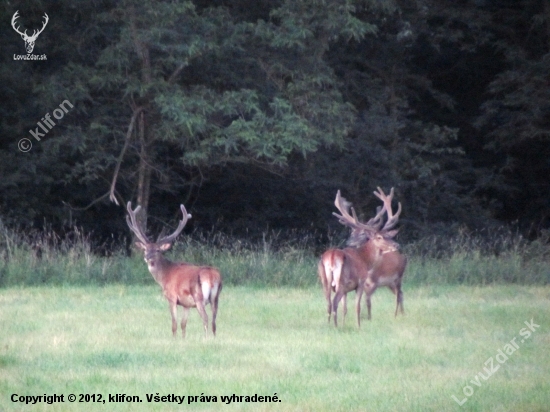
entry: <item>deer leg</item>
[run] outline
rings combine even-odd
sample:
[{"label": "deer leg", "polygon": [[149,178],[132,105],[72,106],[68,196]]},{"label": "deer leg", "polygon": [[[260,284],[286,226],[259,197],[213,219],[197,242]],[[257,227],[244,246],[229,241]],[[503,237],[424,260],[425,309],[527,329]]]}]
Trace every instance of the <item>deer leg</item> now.
[{"label": "deer leg", "polygon": [[396,298],[397,302],[396,307],[395,316],[397,316],[398,309],[400,309],[401,314],[404,315],[403,300],[403,294],[401,288],[401,284],[397,284],[396,287]]},{"label": "deer leg", "polygon": [[333,301],[333,314],[335,327],[337,327],[337,311],[339,302],[345,294],[338,290],[335,295]]},{"label": "deer leg", "polygon": [[332,312],[332,301],[331,297],[332,291],[332,286],[329,284],[323,284],[324,291],[326,300],[327,301],[327,305],[328,323],[330,324]]},{"label": "deer leg", "polygon": [[403,295],[401,289],[401,285],[399,284],[393,284],[395,285],[391,285],[387,286],[392,290],[396,298],[396,307],[394,316],[396,317],[398,313],[399,309],[401,309],[401,313],[404,314],[402,301],[403,299]]},{"label": "deer leg", "polygon": [[345,321],[347,313],[347,294],[344,294],[342,298],[343,304],[343,317],[342,324],[345,325]]},{"label": "deer leg", "polygon": [[363,290],[364,289],[362,285],[360,285],[357,290],[356,295],[356,310],[358,327],[360,327],[360,315],[361,309],[360,304],[362,296]]},{"label": "deer leg", "polygon": [[332,301],[331,297],[332,291],[332,273],[330,268],[324,266],[323,262],[321,260],[318,265],[318,273],[322,284],[325,297],[327,304],[328,323],[330,324],[332,311]]},{"label": "deer leg", "polygon": [[197,299],[196,303],[196,307],[199,313],[199,314],[203,321],[203,325],[205,332],[205,337],[207,337],[208,333],[208,316],[206,312],[205,307],[203,302]]},{"label": "deer leg", "polygon": [[189,314],[189,308],[185,307],[183,307],[183,316],[181,321],[182,337],[183,338],[185,338],[186,332],[186,327]]},{"label": "deer leg", "polygon": [[[205,332],[205,337],[207,337],[208,331],[208,316],[205,309],[205,303],[209,302],[204,296],[202,288],[199,285],[193,292],[193,298],[198,312],[203,321],[203,325]],[[210,298],[210,290],[207,297]]]},{"label": "deer leg", "polygon": [[216,321],[218,306],[218,302],[219,294],[221,289],[219,287],[217,290],[213,290],[212,293],[211,297],[212,317],[212,330],[214,337],[216,334]]},{"label": "deer leg", "polygon": [[374,292],[376,289],[377,288],[373,285],[369,286],[368,285],[365,289],[366,301],[368,313],[367,319],[370,320],[371,320],[371,297]]},{"label": "deer leg", "polygon": [[172,332],[174,337],[176,336],[177,328],[177,303],[172,301],[169,301],[169,306],[171,315],[172,323]]},{"label": "deer leg", "polygon": [[395,296],[396,298],[396,307],[394,316],[395,316],[396,318],[399,307],[399,296],[398,291],[396,285],[388,285],[389,288]]},{"label": "deer leg", "polygon": [[328,324],[329,323],[330,324],[332,312],[332,286],[329,284],[325,291],[325,295],[327,302]]}]

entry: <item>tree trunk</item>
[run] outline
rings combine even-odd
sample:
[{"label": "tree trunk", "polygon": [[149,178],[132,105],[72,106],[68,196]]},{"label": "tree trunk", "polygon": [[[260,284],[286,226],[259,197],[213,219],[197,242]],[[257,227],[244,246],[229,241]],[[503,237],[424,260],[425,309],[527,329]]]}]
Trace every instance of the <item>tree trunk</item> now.
[{"label": "tree trunk", "polygon": [[544,1],[544,22],[546,26],[547,42],[547,52],[550,52],[550,2],[546,1]]},{"label": "tree trunk", "polygon": [[139,205],[141,205],[143,212],[138,218],[141,220],[142,227],[146,229],[148,207],[150,191],[150,183],[151,171],[150,164],[148,160],[148,147],[145,130],[145,126],[144,113],[141,113],[138,125],[139,138],[141,147],[140,154],[140,160],[138,174],[138,186],[137,201]]},{"label": "tree trunk", "polygon": [[[137,200],[142,209],[141,216],[137,216],[143,228],[146,228],[150,191],[151,175],[151,163],[149,159],[150,138],[147,132],[145,112],[141,112],[139,117],[138,128],[140,147],[140,158],[138,176]],[[136,53],[141,62],[142,75],[142,79],[145,89],[152,82],[151,73],[151,65],[148,45],[141,40],[136,26],[135,11],[133,7],[129,10],[130,20],[130,26]],[[149,96],[140,96],[141,103],[144,107],[148,107]]]}]

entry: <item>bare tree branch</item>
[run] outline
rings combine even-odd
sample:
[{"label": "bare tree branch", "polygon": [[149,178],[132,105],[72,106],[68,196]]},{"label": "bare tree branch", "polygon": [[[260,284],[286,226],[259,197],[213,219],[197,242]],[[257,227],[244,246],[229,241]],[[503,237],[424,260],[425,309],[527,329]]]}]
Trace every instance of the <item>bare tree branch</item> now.
[{"label": "bare tree branch", "polygon": [[143,111],[143,107],[138,107],[134,109],[134,110],[128,129],[126,136],[124,145],[118,158],[113,177],[109,193],[109,199],[117,205],[120,205],[115,195],[115,188],[121,164],[129,144],[130,139],[133,131],[137,116]]},{"label": "bare tree branch", "polygon": [[168,83],[173,83],[176,79],[179,74],[188,64],[189,63],[185,62],[181,64],[177,67],[177,68],[170,76],[168,80]]}]

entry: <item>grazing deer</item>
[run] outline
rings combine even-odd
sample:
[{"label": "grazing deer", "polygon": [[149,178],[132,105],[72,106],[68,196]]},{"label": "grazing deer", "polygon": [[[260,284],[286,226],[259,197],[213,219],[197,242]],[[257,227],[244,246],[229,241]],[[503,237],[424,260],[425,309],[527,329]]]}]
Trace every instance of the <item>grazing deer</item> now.
[{"label": "grazing deer", "polygon": [[[391,203],[394,193],[393,188],[387,197],[380,188],[374,194],[383,201],[383,207],[378,209],[376,216],[365,223],[360,222],[352,207],[350,216],[349,210],[352,204],[340,195],[340,191],[336,194],[335,205],[342,215],[334,214],[339,219],[340,223],[352,228],[352,233],[348,242],[349,247],[343,250],[331,249],[324,253],[319,264],[319,275],[323,284],[326,299],[328,303],[329,321],[331,315],[330,311],[334,312],[334,322],[337,327],[337,311],[339,302],[344,296],[344,318],[347,311],[345,297],[351,290],[356,290],[356,309],[358,326],[360,326],[360,301],[363,291],[367,292],[367,306],[370,320],[370,297],[376,288],[384,283],[386,275],[382,271],[384,261],[388,260],[386,256],[401,256],[398,251],[399,245],[391,239],[397,234],[397,230],[390,230],[396,225],[401,209],[400,203],[397,213],[393,215]],[[386,224],[382,227],[384,213],[389,214]],[[335,292],[331,308],[331,291]],[[402,302],[402,294],[398,293],[398,302]],[[396,290],[400,291],[400,276],[399,278],[399,286],[395,285]]]},{"label": "grazing deer", "polygon": [[206,304],[210,303],[212,308],[212,334],[216,335],[216,320],[219,295],[222,288],[222,282],[220,273],[216,268],[208,266],[198,266],[183,262],[173,262],[164,257],[163,253],[169,249],[176,238],[180,234],[191,215],[187,213],[184,205],[180,206],[183,216],[176,230],[171,235],[160,238],[154,243],[149,240],[137,221],[136,216],[141,207],[138,205],[134,211],[129,201],[127,207],[128,214],[126,220],[129,227],[134,233],[138,240],[135,245],[144,251],[144,258],[150,272],[157,283],[162,287],[164,296],[168,300],[172,319],[172,332],[175,337],[177,330],[177,305],[183,306],[183,315],[181,326],[183,336],[185,338],[186,326],[190,308],[196,307],[203,321],[206,337],[208,333],[208,316],[205,309]]}]

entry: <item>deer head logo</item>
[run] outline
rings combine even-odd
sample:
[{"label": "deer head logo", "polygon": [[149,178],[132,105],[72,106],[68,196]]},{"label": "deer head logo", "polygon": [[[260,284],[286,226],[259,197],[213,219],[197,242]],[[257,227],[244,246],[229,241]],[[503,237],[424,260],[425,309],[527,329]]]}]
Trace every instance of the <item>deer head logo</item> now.
[{"label": "deer head logo", "polygon": [[11,23],[14,30],[21,35],[22,39],[24,40],[26,49],[28,54],[32,53],[34,48],[36,39],[46,26],[49,20],[48,14],[44,13],[44,20],[42,28],[39,30],[34,30],[32,36],[28,36],[26,33],[27,29],[23,32],[19,31],[19,26],[16,27],[16,21],[18,17],[18,10],[13,15]]}]

